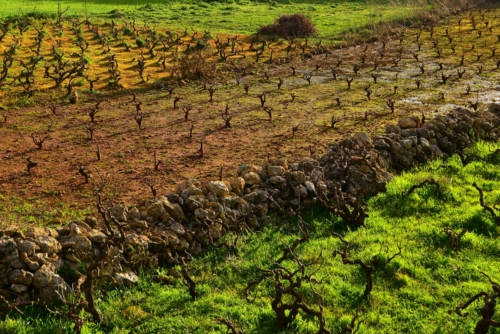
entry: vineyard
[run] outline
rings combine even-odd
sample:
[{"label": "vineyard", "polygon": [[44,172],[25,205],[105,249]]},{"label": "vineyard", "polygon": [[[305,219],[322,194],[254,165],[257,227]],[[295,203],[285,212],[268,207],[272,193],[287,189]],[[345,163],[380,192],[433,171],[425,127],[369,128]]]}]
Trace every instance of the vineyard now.
[{"label": "vineyard", "polygon": [[[69,6],[5,18],[0,25],[0,135],[0,317],[0,331],[10,333],[52,333],[56,332],[137,333],[177,332],[288,333],[495,333],[500,324],[494,318],[500,275],[496,264],[499,217],[499,147],[500,10],[494,2],[428,9],[419,4],[406,5],[395,18],[386,3],[369,5],[383,7],[379,15],[353,25],[354,15],[367,15],[359,3],[331,5],[318,1],[307,15],[265,16],[248,28],[229,21],[217,26],[202,22],[185,24],[190,15],[161,24],[162,15],[171,14],[180,4],[155,3],[121,11],[103,11],[94,16],[75,16]],[[327,26],[332,8],[360,11],[334,28]],[[231,7],[237,19],[245,5],[297,9],[304,4],[237,4]],[[219,10],[220,4],[197,3],[191,10]]]}]

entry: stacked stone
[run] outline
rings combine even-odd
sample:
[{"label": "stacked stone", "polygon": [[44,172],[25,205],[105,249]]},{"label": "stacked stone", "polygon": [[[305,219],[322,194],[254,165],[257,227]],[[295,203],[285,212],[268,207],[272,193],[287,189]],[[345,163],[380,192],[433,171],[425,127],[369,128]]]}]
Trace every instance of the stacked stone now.
[{"label": "stacked stone", "polygon": [[437,115],[433,119],[422,124],[418,117],[402,119],[397,125],[387,125],[386,130],[386,136],[375,137],[374,147],[381,156],[387,161],[386,165],[388,170],[405,170],[416,164],[440,157],[446,159],[458,150],[462,150],[470,145],[475,139],[496,140],[500,137],[499,123],[500,110],[493,106],[490,111],[482,112],[473,112],[463,108],[458,108],[446,115]]},{"label": "stacked stone", "polygon": [[[0,295],[9,300],[16,301],[32,301],[50,306],[61,303],[69,290],[69,285],[58,273],[63,272],[71,273],[71,281],[75,280],[84,276],[85,262],[91,260],[96,252],[97,248],[105,242],[107,238],[101,231],[91,228],[87,223],[80,221],[74,221],[67,226],[55,229],[38,227],[33,227],[23,232],[14,227],[0,229]],[[137,281],[137,277],[121,270],[114,270],[111,274],[120,282]],[[90,218],[86,221],[96,223],[95,219]],[[137,249],[136,244],[133,249]]]},{"label": "stacked stone", "polygon": [[68,291],[65,281],[57,273],[63,264],[60,254],[62,245],[57,241],[58,233],[54,229],[33,227],[22,233],[15,228],[11,227],[0,231],[0,284],[0,294],[8,300],[25,301],[32,300],[32,296],[41,303],[51,305]]},{"label": "stacked stone", "polygon": [[241,165],[237,171],[238,176],[222,181],[211,181],[202,185],[198,180],[187,180],[180,184],[176,191],[148,202],[144,213],[134,209],[128,212],[128,227],[143,235],[143,239],[148,243],[148,249],[160,258],[171,262],[175,261],[175,253],[182,252],[197,254],[201,252],[203,247],[217,241],[225,231],[236,227],[243,221],[252,229],[257,229],[270,221],[269,211],[280,211],[289,207],[297,207],[301,201],[316,196],[315,184],[309,180],[313,171],[320,163],[312,158],[307,158],[299,163],[288,164],[286,159],[275,159],[265,168],[254,165]]},{"label": "stacked stone", "polygon": [[[106,275],[113,277],[120,284],[132,284],[139,278],[132,272],[138,267],[156,265],[158,259],[175,262],[177,254],[183,256],[201,253],[204,246],[213,244],[228,230],[242,230],[241,221],[254,230],[269,223],[271,213],[281,213],[288,208],[295,209],[336,185],[342,180],[341,189],[346,192],[363,187],[365,195],[384,190],[385,184],[393,176],[389,173],[394,170],[403,170],[437,157],[446,157],[470,145],[472,141],[479,138],[494,140],[500,139],[500,107],[493,104],[487,112],[474,112],[460,108],[445,116],[440,115],[424,123],[417,117],[403,119],[396,125],[388,125],[385,135],[372,138],[365,133],[358,133],[351,138],[331,146],[327,154],[319,160],[307,158],[298,163],[288,163],[286,159],[272,159],[265,168],[249,164],[241,165],[237,170],[237,176],[224,181],[212,181],[202,184],[196,180],[188,180],[181,183],[175,191],[148,202],[144,212],[119,204],[110,209],[110,214],[125,227],[124,248],[120,251],[129,264],[133,263],[136,267],[126,268],[122,263],[107,269]],[[83,221],[75,221],[57,229],[33,227],[23,233],[13,226],[0,230],[0,296],[13,301],[36,301],[42,304],[53,305],[58,304],[69,290],[69,284],[58,273],[66,271],[66,276],[72,282],[84,278],[86,265],[96,258],[107,239],[104,229],[98,230],[97,219],[88,217]],[[345,159],[349,159],[349,177],[345,178]]]}]

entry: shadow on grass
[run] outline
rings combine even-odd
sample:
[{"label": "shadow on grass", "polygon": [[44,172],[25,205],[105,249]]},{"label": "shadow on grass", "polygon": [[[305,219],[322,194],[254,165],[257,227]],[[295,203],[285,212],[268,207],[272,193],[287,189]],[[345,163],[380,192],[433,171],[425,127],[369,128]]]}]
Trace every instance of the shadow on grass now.
[{"label": "shadow on grass", "polygon": [[466,228],[470,232],[490,238],[497,237],[498,235],[498,226],[493,223],[493,218],[486,213],[481,211],[477,211],[472,217],[464,222],[463,227]]}]

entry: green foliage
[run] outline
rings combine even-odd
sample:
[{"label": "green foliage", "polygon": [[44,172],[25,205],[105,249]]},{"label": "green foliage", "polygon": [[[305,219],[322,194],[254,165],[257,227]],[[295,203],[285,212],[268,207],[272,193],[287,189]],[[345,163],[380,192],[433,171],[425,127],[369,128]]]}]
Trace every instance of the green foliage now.
[{"label": "green foliage", "polygon": [[[259,27],[272,23],[279,16],[292,13],[300,13],[313,18],[313,23],[318,30],[318,37],[331,39],[345,31],[375,24],[384,20],[399,20],[404,21],[410,19],[421,9],[429,6],[426,1],[404,1],[405,5],[401,6],[399,2],[355,0],[332,3],[326,0],[318,0],[299,2],[287,0],[273,1],[258,1],[243,0],[229,1],[225,0],[211,1],[174,1],[140,0],[136,1],[124,0],[108,0],[104,1],[72,1],[64,17],[85,16],[91,17],[95,20],[104,19],[108,20],[117,18],[134,19],[139,23],[160,23],[172,30],[184,30],[186,26],[198,31],[209,30],[215,33],[253,34]],[[22,0],[16,1],[0,0],[1,11],[0,16],[9,17],[13,21],[22,13],[34,18],[55,18],[57,11],[57,1],[39,1],[33,7],[33,0]]]},{"label": "green foliage", "polygon": [[[447,313],[456,305],[461,304],[480,291],[489,291],[490,285],[478,270],[486,271],[495,280],[500,280],[500,270],[496,261],[500,255],[499,228],[479,205],[478,195],[471,185],[475,181],[485,192],[485,201],[492,205],[500,200],[500,168],[489,161],[491,154],[500,144],[481,143],[470,150],[483,158],[463,166],[456,155],[447,161],[435,161],[424,167],[398,176],[387,185],[387,192],[368,200],[370,217],[366,221],[366,226],[352,230],[341,221],[316,207],[304,213],[304,219],[310,223],[310,241],[298,246],[296,253],[303,261],[311,261],[322,251],[321,269],[314,275],[321,283],[315,285],[315,291],[324,296],[324,310],[327,326],[333,333],[341,333],[345,325],[349,324],[356,309],[360,306],[361,333],[471,333],[479,317],[480,302],[469,306],[470,315],[465,318]],[[275,333],[275,317],[270,305],[274,289],[271,281],[264,280],[252,294],[256,298],[253,303],[246,302],[244,291],[249,281],[256,279],[261,274],[257,268],[272,269],[275,265],[272,260],[280,257],[286,245],[291,245],[299,235],[296,223],[280,221],[244,237],[233,251],[222,248],[210,250],[190,263],[188,271],[197,284],[200,297],[193,302],[185,286],[180,279],[172,279],[172,284],[159,283],[156,277],[166,275],[167,269],[158,268],[156,274],[142,275],[140,282],[132,288],[108,290],[106,294],[98,298],[98,307],[103,319],[101,326],[86,322],[84,333],[155,333],[159,332],[180,333],[220,333],[226,331],[215,318],[228,318],[246,333]],[[57,324],[58,332],[71,326],[69,322],[28,309],[25,316],[12,312],[6,322],[0,323],[0,332],[15,333],[51,332]],[[331,234],[332,228],[350,242],[349,258],[367,260],[380,253],[380,261],[375,266],[373,292],[368,300],[363,296],[365,276],[358,266],[344,266],[339,258],[331,256],[333,251],[342,247],[341,242]],[[285,333],[317,333],[318,326],[317,319],[301,313]],[[458,253],[450,249],[447,235],[441,232],[446,226],[458,231],[465,227],[469,230],[461,240]],[[410,196],[402,196],[411,186],[430,178],[440,182],[442,195],[431,185],[415,190]],[[318,310],[317,301],[309,285],[304,285],[300,290],[307,304]],[[387,264],[388,259],[397,252],[397,245],[401,245],[402,253]],[[235,235],[225,235],[224,241],[232,244]]]},{"label": "green foliage", "polygon": [[139,48],[141,48],[145,47],[146,43],[145,42],[142,38],[138,37],[136,39],[136,43]]},{"label": "green foliage", "polygon": [[126,26],[123,30],[123,35],[127,36],[131,36],[133,34],[133,30],[131,28],[127,27]]}]

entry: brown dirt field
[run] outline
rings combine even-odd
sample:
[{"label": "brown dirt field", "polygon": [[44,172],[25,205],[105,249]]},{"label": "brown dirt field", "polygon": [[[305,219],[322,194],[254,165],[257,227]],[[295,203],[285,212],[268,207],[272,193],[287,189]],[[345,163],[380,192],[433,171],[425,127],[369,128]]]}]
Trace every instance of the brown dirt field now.
[{"label": "brown dirt field", "polygon": [[[224,177],[234,176],[237,166],[243,163],[265,164],[268,155],[285,157],[294,162],[308,155],[326,153],[328,144],[345,138],[360,130],[373,134],[383,131],[385,125],[409,116],[431,115],[453,107],[479,101],[479,111],[500,99],[496,47],[500,56],[499,10],[475,11],[451,17],[433,28],[400,29],[395,36],[370,43],[333,50],[327,55],[309,56],[315,48],[310,41],[303,60],[299,44],[305,41],[295,41],[295,50],[286,56],[287,41],[271,42],[256,64],[254,51],[248,51],[250,37],[239,36],[244,52],[217,63],[218,73],[207,82],[217,88],[211,103],[202,82],[171,77],[176,65],[174,53],[167,50],[169,67],[165,72],[157,59],[145,54],[150,81],[142,82],[134,67],[142,51],[134,45],[129,53],[121,46],[122,40],[113,38],[109,26],[101,26],[102,31],[108,31],[110,51],[115,54],[121,70],[124,89],[113,90],[107,86],[107,46],[102,47],[85,25],[81,26],[90,48],[85,53],[92,59],[85,73],[91,77],[102,77],[95,85],[96,95],[89,92],[87,82],[74,88],[80,92],[80,102],[74,105],[67,103],[66,88],[51,88],[53,81],[43,78],[43,65],[36,68],[34,85],[38,91],[30,99],[18,84],[0,88],[6,122],[0,124],[0,224],[57,223],[93,211],[96,190],[101,189],[109,201],[140,204],[153,197],[144,179],[149,180],[161,194],[173,189],[181,181],[193,177],[202,180],[217,179],[222,166]],[[19,58],[28,61],[37,31],[29,29],[20,40],[11,73],[15,76],[20,73]],[[76,35],[67,22],[60,37],[66,55],[80,50],[71,41]],[[41,53],[49,64],[57,29],[46,24],[47,38]],[[50,130],[41,150],[37,150],[29,134],[34,132],[45,133],[50,124]],[[267,105],[273,109],[273,123],[261,107],[257,95],[267,91]],[[167,79],[175,88],[172,96],[158,84],[150,84],[154,80]],[[225,128],[221,114],[227,103],[232,117],[231,128]],[[96,98],[102,100],[93,124],[88,114]],[[135,119],[137,101],[142,103],[139,114],[145,117],[139,130]],[[77,169],[80,164],[92,174],[88,185]],[[28,175],[26,169],[26,156],[39,163]],[[9,34],[0,47],[3,53],[14,41]],[[184,37],[181,48],[196,44],[198,40]],[[385,102],[390,99],[396,100],[395,113],[391,113]],[[48,100],[57,104],[57,114],[53,116],[47,105]],[[155,150],[161,162],[158,172],[154,168],[153,157]],[[96,127],[93,140],[89,138],[86,125]],[[333,116],[341,119],[334,128],[329,128]],[[354,77],[351,90],[347,89],[346,77]],[[186,122],[183,107],[193,107]],[[201,140],[204,144],[204,158],[198,152]],[[181,97],[177,108],[172,108],[175,96]],[[96,145],[101,149],[102,159],[97,161]],[[452,76],[444,85],[441,74]],[[333,79],[331,68],[337,68],[337,80]],[[242,87],[245,83],[250,85],[248,96]],[[285,80],[280,90],[277,86],[278,78]],[[215,49],[208,61],[216,62]],[[302,76],[312,74],[311,84]],[[357,64],[360,68],[358,76],[352,68]],[[292,138],[292,127],[298,125],[298,130]],[[194,125],[193,136],[189,139],[189,128]],[[377,83],[373,81],[372,73],[379,76]],[[296,67],[296,76],[292,75],[291,65]],[[136,38],[125,37],[131,45]],[[136,102],[132,102],[132,92],[136,93]],[[416,88],[416,80],[421,81],[421,88]],[[149,33],[145,31],[141,35],[145,40]],[[335,97],[342,99],[338,107]],[[464,69],[462,79],[457,75]],[[292,102],[291,92],[297,96]],[[424,65],[424,74],[418,66]],[[246,68],[247,75],[240,74]]]}]

